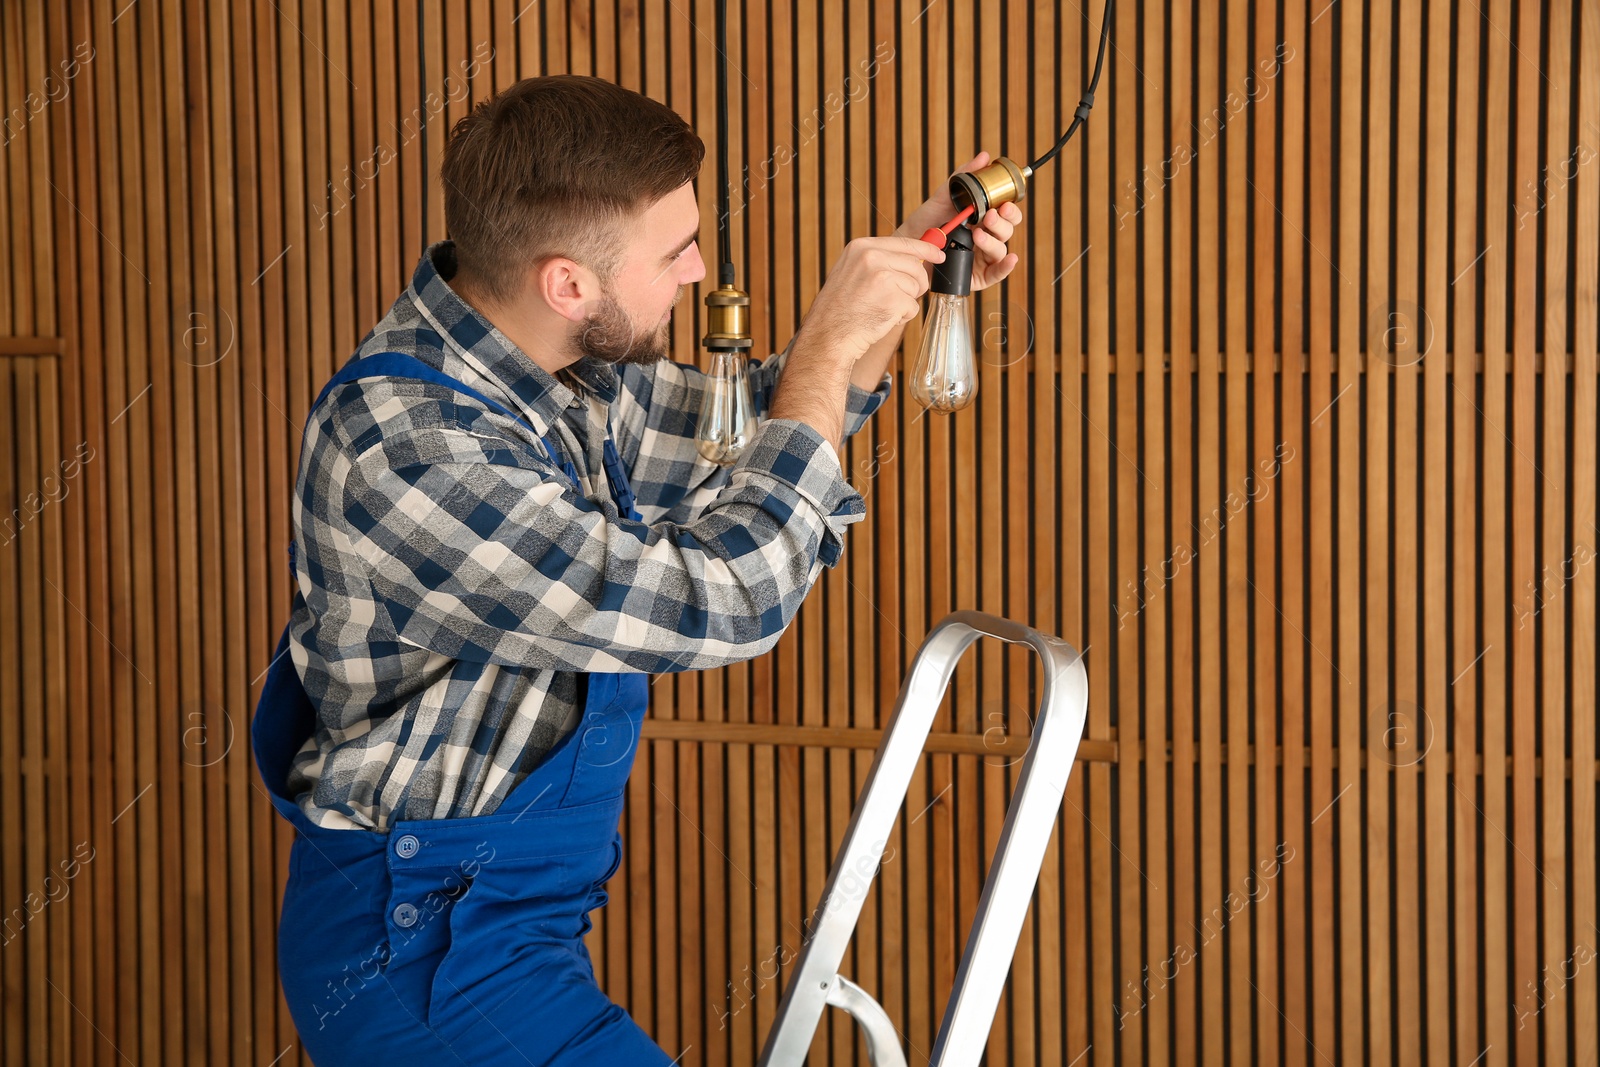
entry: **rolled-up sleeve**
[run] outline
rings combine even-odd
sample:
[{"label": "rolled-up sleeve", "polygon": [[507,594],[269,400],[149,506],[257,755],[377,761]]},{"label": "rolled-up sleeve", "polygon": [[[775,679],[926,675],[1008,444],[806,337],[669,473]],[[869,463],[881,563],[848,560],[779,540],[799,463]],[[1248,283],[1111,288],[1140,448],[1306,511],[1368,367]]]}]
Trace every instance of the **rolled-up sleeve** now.
[{"label": "rolled-up sleeve", "polygon": [[865,510],[861,495],[845,480],[835,449],[811,426],[794,420],[768,420],[763,423],[746,455],[731,469],[730,487],[752,481],[758,484],[769,480],[800,496],[823,521],[822,541],[818,551],[818,562],[831,567],[840,557],[846,525],[864,518]]},{"label": "rolled-up sleeve", "polygon": [[485,435],[480,419],[472,429],[440,424],[384,438],[352,457],[337,495],[353,553],[363,561],[377,609],[385,613],[398,641],[456,659],[576,671],[662,671],[709,668],[754,657],[772,646],[793,618],[822,565],[838,560],[845,526],[863,516],[862,498],[844,481],[835,450],[810,427],[791,420],[764,421],[747,454],[727,473],[727,483],[691,521],[637,522],[621,517],[611,503],[595,504],[525,442]]}]

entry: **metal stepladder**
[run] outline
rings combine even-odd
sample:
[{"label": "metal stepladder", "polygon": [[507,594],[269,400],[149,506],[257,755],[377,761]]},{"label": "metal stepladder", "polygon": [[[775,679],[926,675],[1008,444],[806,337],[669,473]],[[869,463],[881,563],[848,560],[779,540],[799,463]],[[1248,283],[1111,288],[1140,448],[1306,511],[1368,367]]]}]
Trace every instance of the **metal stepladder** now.
[{"label": "metal stepladder", "polygon": [[[763,1067],[796,1067],[804,1063],[826,1005],[845,1009],[862,1029],[874,1067],[906,1067],[905,1053],[892,1020],[871,994],[837,972],[857,923],[868,889],[883,851],[921,755],[935,715],[960,657],[982,635],[1030,648],[1040,656],[1045,670],[1041,706],[930,1058],[932,1067],[966,1067],[980,1062],[1085,725],[1088,703],[1087,677],[1080,654],[1066,642],[1015,622],[977,611],[959,611],[938,622],[914,657],[860,798],[852,816],[759,1061]],[[842,878],[853,877],[849,892],[840,892]]]}]

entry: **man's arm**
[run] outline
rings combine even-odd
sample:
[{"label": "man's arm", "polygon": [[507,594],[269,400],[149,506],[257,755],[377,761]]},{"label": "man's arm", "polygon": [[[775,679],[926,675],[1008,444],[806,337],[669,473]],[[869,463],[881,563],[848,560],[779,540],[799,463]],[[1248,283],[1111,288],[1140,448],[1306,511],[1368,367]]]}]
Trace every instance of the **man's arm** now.
[{"label": "man's arm", "polygon": [[[689,519],[728,483],[728,470],[699,459],[694,435],[708,374],[692,365],[665,361],[647,367],[631,366],[621,368],[622,395],[615,408],[613,429],[622,459],[630,472],[641,508],[649,516]],[[749,385],[759,419],[772,418],[772,404],[794,342],[768,359],[750,361]],[[888,397],[888,382],[879,380],[870,391],[851,386],[845,401],[845,438],[855,434]]]},{"label": "man's arm", "polygon": [[871,346],[856,363],[851,376],[851,384],[854,390],[869,391],[883,389],[886,394],[888,368],[902,340],[906,324],[900,324]]},{"label": "man's arm", "polygon": [[[797,422],[818,432],[836,458],[843,437],[857,429],[888,395],[880,370],[871,393],[854,387],[851,379],[858,361],[886,335],[915,316],[929,276],[924,264],[943,260],[943,252],[925,243],[901,238],[864,238],[850,242],[834,266],[790,346],[780,355],[781,375],[763,365],[752,378],[768,420]],[[626,394],[617,428],[623,461],[629,465],[642,510],[648,515],[692,519],[724,486],[725,472],[698,458],[694,439],[704,375],[676,365],[657,365],[654,373],[624,367],[623,383]]]},{"label": "man's arm", "polygon": [[920,300],[930,285],[929,263],[943,262],[944,252],[924,242],[902,237],[853,240],[833,268],[791,346],[791,352],[773,404],[773,418],[793,417],[813,425],[836,450],[841,445],[845,429],[845,402],[862,358],[875,352],[881,365],[871,369],[873,382],[881,379],[888,357],[883,355],[888,337],[901,331],[920,311]]},{"label": "man's arm", "polygon": [[371,590],[399,641],[457,659],[577,671],[662,671],[716,666],[754,657],[769,648],[788,625],[822,566],[838,559],[844,527],[863,515],[862,501],[843,479],[836,457],[813,427],[777,418],[766,423],[716,501],[691,523],[639,524],[583,497],[535,446],[511,432],[488,437],[479,418],[472,431],[444,420],[384,438],[351,459],[342,484],[328,490],[353,554],[363,560]]}]

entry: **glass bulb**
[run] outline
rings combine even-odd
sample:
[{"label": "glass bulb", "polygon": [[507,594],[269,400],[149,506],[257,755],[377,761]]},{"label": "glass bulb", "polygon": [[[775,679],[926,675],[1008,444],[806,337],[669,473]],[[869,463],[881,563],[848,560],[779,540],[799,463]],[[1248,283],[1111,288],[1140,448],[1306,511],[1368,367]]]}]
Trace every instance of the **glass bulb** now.
[{"label": "glass bulb", "polygon": [[937,413],[950,413],[967,407],[975,395],[977,382],[969,296],[930,292],[921,345],[909,384],[912,397],[926,408]]},{"label": "glass bulb", "polygon": [[745,355],[738,350],[713,350],[712,367],[706,376],[696,436],[698,451],[703,458],[722,466],[730,466],[740,458],[757,430],[758,423],[747,380]]}]

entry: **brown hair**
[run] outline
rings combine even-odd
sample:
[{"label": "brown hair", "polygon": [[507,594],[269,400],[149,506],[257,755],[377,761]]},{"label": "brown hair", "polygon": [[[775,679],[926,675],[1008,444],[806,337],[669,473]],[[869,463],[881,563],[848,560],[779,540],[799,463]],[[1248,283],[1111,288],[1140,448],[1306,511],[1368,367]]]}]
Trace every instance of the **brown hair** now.
[{"label": "brown hair", "polygon": [[623,251],[624,222],[698,175],[705,145],[682,118],[664,104],[602,79],[573,74],[524,79],[477,106],[451,130],[441,166],[447,232],[455,243],[458,266],[472,284],[496,301],[512,300],[527,269],[556,255],[584,264],[609,282]]}]

